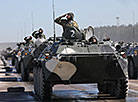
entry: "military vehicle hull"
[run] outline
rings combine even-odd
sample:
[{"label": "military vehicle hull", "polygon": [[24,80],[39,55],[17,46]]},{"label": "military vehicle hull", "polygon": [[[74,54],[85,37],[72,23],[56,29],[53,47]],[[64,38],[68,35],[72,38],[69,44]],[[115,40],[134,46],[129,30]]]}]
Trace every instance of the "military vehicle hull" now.
[{"label": "military vehicle hull", "polygon": [[80,53],[74,54],[62,54],[60,55],[60,59],[51,59],[47,61],[42,61],[42,60],[39,62],[37,64],[34,68],[34,83],[36,83],[34,86],[36,94],[43,100],[50,99],[51,97],[52,91],[52,87],[57,84],[83,84],[98,83],[98,86],[99,92],[108,93],[119,98],[124,98],[126,97],[127,89],[127,79],[128,75],[127,70],[127,60],[124,60],[122,57],[118,56],[114,53],[106,53],[102,52],[100,53],[96,53],[78,54]]},{"label": "military vehicle hull", "polygon": [[128,49],[127,53],[128,65],[128,71],[129,79],[137,79],[138,77],[138,55],[137,54],[138,50],[138,46]]},{"label": "military vehicle hull", "polygon": [[[50,81],[56,84],[59,83],[63,83],[60,81],[67,81],[70,83],[96,83],[102,81],[103,81],[106,79],[118,79],[120,78],[125,79],[126,77],[127,70],[126,69],[127,65],[125,61],[122,63],[126,64],[124,66],[124,70],[120,64],[122,62],[116,59],[115,61],[115,57],[114,53],[107,53],[105,54],[100,54],[100,57],[99,54],[81,54],[65,55],[61,55],[62,57],[62,61],[58,60],[54,60],[52,59],[46,62],[47,61],[42,62],[44,73],[46,70],[46,75],[45,79],[48,81]],[[57,78],[58,79],[54,78],[53,80],[51,72],[52,73],[56,74]],[[51,66],[50,64],[54,63],[53,62],[55,63]],[[52,67],[55,66],[55,68]],[[48,76],[49,73],[49,78]],[[69,75],[68,77],[66,76]],[[74,68],[71,68],[72,67]],[[51,70],[52,69],[54,70]]]},{"label": "military vehicle hull", "polygon": [[[38,97],[43,100],[47,100],[51,98],[52,92],[52,87],[57,84],[83,84],[98,83],[98,88],[99,92],[108,93],[118,98],[125,98],[127,93],[127,80],[128,76],[127,69],[127,60],[122,57],[119,53],[115,51],[113,47],[111,47],[111,44],[106,44],[103,42],[98,42],[98,41],[94,35],[92,35],[93,31],[92,32],[92,27],[87,27],[89,28],[85,30],[84,39],[82,33],[82,32],[75,28],[70,27],[63,32],[63,37],[61,41],[50,44],[50,42],[47,46],[42,52],[37,60],[35,60],[35,64],[33,69],[34,77],[34,88],[35,92]],[[87,34],[91,35],[87,40],[85,37]]]},{"label": "military vehicle hull", "polygon": [[21,76],[23,81],[29,81],[30,77],[30,73],[34,72],[33,71],[33,62],[32,62],[34,57],[31,55],[26,55],[28,56],[24,56],[21,61],[20,68],[21,66]]},{"label": "military vehicle hull", "polygon": [[31,52],[28,51],[27,55],[24,54],[21,59],[20,65],[21,71],[21,76],[23,81],[31,81],[29,80],[30,78],[30,73],[33,73],[33,60],[38,57],[39,57],[39,56],[42,51],[47,45],[47,43],[43,42],[45,43],[43,43],[39,46],[36,48],[31,48]]}]

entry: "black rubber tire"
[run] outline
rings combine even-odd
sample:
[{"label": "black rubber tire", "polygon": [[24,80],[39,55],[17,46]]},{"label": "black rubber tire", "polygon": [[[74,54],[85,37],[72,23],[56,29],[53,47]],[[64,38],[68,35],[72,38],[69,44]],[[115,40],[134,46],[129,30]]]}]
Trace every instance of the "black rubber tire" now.
[{"label": "black rubber tire", "polygon": [[128,81],[125,79],[120,79],[122,80],[118,80],[116,85],[117,85],[116,89],[114,90],[116,90],[115,95],[117,99],[125,99],[127,94],[128,86]]},{"label": "black rubber tire", "polygon": [[24,67],[24,62],[22,60],[20,64],[21,64],[21,77],[23,81],[29,81],[30,77],[29,69]]},{"label": "black rubber tire", "polygon": [[97,87],[99,91],[99,93],[100,93],[104,92],[103,87],[104,89],[104,84],[100,83],[99,84],[98,82]]},{"label": "black rubber tire", "polygon": [[35,65],[33,68],[33,77],[34,89],[35,94],[38,95],[37,90],[37,82],[38,84],[37,79],[37,67]]},{"label": "black rubber tire", "polygon": [[16,57],[15,59],[15,68],[17,73],[21,73],[20,63]]},{"label": "black rubber tire", "polygon": [[100,85],[99,83],[99,91],[100,89],[103,93],[107,93],[111,95],[112,96],[114,96],[118,99],[125,99],[127,94],[128,86],[128,80],[124,79],[118,79],[120,80],[115,80],[105,81],[103,85],[102,84]]},{"label": "black rubber tire", "polygon": [[[37,92],[36,93],[40,94],[38,95],[41,100],[51,100],[52,92],[52,84],[50,82],[46,81],[45,80],[44,74],[42,68],[39,67],[38,70],[38,74],[37,72],[38,76],[37,74],[38,78],[36,79],[39,79],[37,85],[38,83],[38,87],[36,88]],[[35,84],[35,86],[36,86],[36,85]]]},{"label": "black rubber tire", "polygon": [[137,69],[134,64],[134,63],[130,58],[128,61],[128,73],[129,79],[137,79]]},{"label": "black rubber tire", "polygon": [[97,86],[97,87],[99,91],[99,93],[103,93],[108,94],[109,92],[109,88],[108,90],[109,86],[108,83],[106,81],[102,83],[98,83]]},{"label": "black rubber tire", "polygon": [[12,60],[12,66],[15,66],[15,57],[13,55]]}]

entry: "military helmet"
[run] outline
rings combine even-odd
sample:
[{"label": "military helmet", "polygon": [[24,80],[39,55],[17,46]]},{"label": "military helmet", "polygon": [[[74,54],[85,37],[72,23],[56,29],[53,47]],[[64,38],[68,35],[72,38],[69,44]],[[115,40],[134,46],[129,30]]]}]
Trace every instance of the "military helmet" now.
[{"label": "military helmet", "polygon": [[74,18],[74,14],[71,12],[67,14],[70,15],[72,19]]},{"label": "military helmet", "polygon": [[41,27],[39,30],[39,33],[43,33],[43,29]]}]

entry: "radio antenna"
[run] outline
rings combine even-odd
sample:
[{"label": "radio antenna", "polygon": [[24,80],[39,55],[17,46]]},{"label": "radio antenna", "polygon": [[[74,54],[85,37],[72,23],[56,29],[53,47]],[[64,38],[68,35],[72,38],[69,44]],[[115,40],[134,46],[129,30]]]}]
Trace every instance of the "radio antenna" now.
[{"label": "radio antenna", "polygon": [[53,27],[54,39],[54,43],[56,41],[56,37],[55,26],[55,21],[54,23],[55,17],[55,11],[54,0],[52,0],[52,4],[53,12]]},{"label": "radio antenna", "polygon": [[34,19],[33,10],[32,13],[32,31],[34,31]]},{"label": "radio antenna", "polygon": [[133,45],[134,47],[135,39],[135,18],[134,9],[133,12],[133,27],[132,25],[133,29],[132,27],[133,31]]}]

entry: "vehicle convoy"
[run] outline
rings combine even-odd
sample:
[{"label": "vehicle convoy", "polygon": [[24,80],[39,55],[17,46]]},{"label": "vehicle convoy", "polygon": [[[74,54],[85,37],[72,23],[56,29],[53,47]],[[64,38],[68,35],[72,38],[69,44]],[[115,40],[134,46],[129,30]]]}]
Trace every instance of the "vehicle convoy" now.
[{"label": "vehicle convoy", "polygon": [[52,43],[47,44],[47,45],[40,55],[38,59],[36,59],[33,67],[34,79],[34,89],[35,93],[40,99],[45,100],[51,99],[52,93],[52,87],[57,84],[84,84],[97,83],[99,92],[106,93],[108,93],[120,99],[124,99],[126,97],[127,91],[127,85],[128,81],[127,80],[128,76],[127,67],[127,60],[125,59],[116,52],[115,51],[109,44],[104,44],[104,42],[101,42],[96,39],[95,35],[93,35],[93,29],[90,27],[84,31],[82,32],[84,33],[81,32],[77,29],[73,27],[70,27],[63,33],[62,40]]},{"label": "vehicle convoy", "polygon": [[0,58],[3,63],[4,66],[7,66],[7,60],[11,60],[12,58],[12,50],[9,46],[7,49],[6,47],[6,50],[1,51],[0,54]]},{"label": "vehicle convoy", "polygon": [[21,43],[17,43],[17,48],[14,52],[12,56],[13,56],[12,62],[13,60],[14,62],[15,68],[17,73],[20,73],[21,71],[20,65],[21,63],[20,64],[22,55],[24,44],[24,42],[19,42]]},{"label": "vehicle convoy", "polygon": [[138,46],[132,45],[133,44],[128,44],[125,46],[117,45],[117,48],[115,48],[119,50],[117,51],[123,56],[121,57],[127,58],[128,62],[128,75],[129,79],[137,79],[138,77],[138,55],[137,54],[138,50]]},{"label": "vehicle convoy", "polygon": [[126,55],[127,53],[128,65],[128,71],[129,79],[137,79],[138,77],[138,46],[133,47],[135,46],[131,47],[127,50]]},{"label": "vehicle convoy", "polygon": [[12,58],[12,50],[14,50],[10,48],[12,47],[8,47],[8,49],[7,47],[5,51],[4,49],[1,53],[2,57],[3,55],[6,60],[9,58]]},{"label": "vehicle convoy", "polygon": [[28,46],[24,47],[24,49],[22,55],[20,64],[21,72],[21,76],[23,81],[29,81],[30,77],[30,73],[33,73],[33,59],[34,61],[37,57],[38,59],[38,57],[43,49],[46,47],[47,43],[48,42],[45,42],[43,43],[37,47],[32,46]]},{"label": "vehicle convoy", "polygon": [[21,73],[21,77],[23,81],[29,81],[29,77],[31,71],[32,73],[32,66],[33,64],[32,63],[33,57],[31,53],[33,49],[33,47],[31,46],[24,46],[24,49],[22,53],[20,64]]}]

